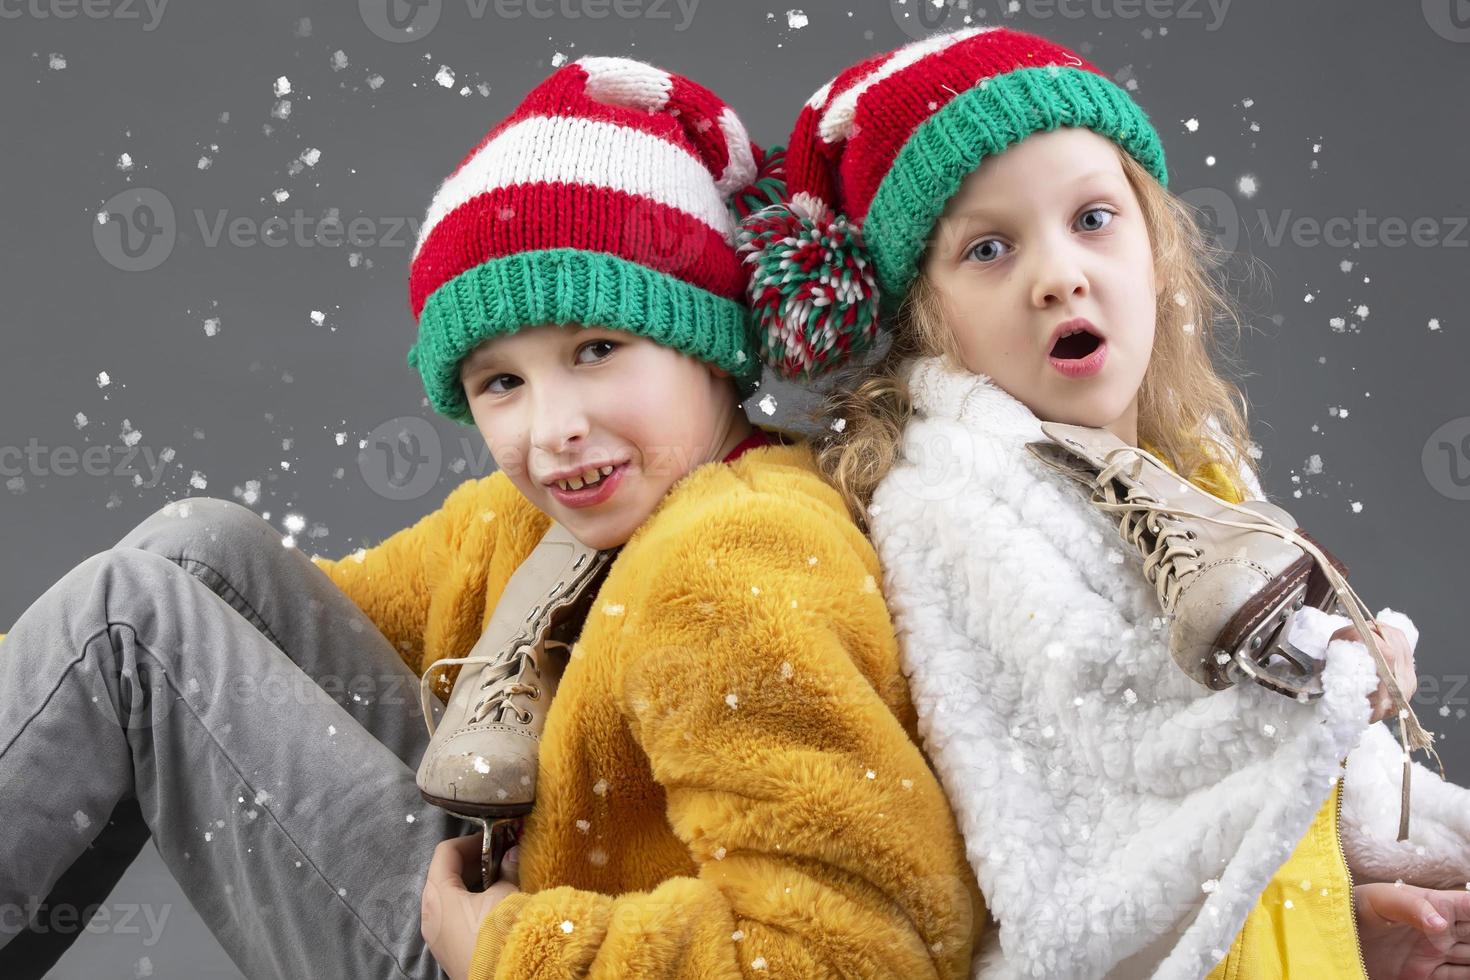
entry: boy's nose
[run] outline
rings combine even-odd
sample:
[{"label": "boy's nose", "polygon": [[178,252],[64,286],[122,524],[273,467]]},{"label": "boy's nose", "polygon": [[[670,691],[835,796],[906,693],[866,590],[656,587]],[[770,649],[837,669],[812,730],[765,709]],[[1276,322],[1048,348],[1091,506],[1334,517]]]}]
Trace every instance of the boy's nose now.
[{"label": "boy's nose", "polygon": [[548,453],[560,454],[577,448],[589,433],[590,423],[586,409],[581,400],[565,387],[551,390],[534,399],[531,433],[533,447]]}]

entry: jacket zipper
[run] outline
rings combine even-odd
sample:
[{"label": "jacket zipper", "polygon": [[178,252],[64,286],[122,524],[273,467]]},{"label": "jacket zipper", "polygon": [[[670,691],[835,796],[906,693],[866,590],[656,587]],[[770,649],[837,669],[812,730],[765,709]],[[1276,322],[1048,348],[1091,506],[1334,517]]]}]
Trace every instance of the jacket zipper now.
[{"label": "jacket zipper", "polygon": [[1341,859],[1348,878],[1350,915],[1356,951],[1363,977],[1367,980],[1368,974],[1357,923],[1356,904],[1353,890],[1355,886],[1350,865],[1347,861],[1341,835],[1341,823],[1342,801],[1345,786],[1346,764],[1345,759],[1341,765],[1342,770],[1339,776],[1335,809],[1337,818],[1334,825],[1337,842],[1338,854]]}]

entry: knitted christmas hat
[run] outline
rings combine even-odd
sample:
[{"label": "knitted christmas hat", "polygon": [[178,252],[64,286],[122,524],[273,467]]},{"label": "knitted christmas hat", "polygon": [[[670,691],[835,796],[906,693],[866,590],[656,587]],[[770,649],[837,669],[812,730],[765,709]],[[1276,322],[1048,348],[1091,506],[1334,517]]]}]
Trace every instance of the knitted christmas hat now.
[{"label": "knitted christmas hat", "polygon": [[585,57],[556,71],[485,137],[438,188],[429,207],[410,266],[410,303],[419,331],[407,361],[419,371],[434,410],[462,424],[474,424],[457,374],[462,357],[485,339],[542,323],[594,325],[637,333],[731,372],[743,398],[755,388],[761,371],[744,299],[747,274],[734,249],[737,220],[761,193],[780,189],[772,170],[780,161],[752,144],[737,114],[714,94],[687,79],[629,58]]},{"label": "knitted christmas hat", "polygon": [[1003,28],[972,28],[926,38],[852,66],[816,92],[801,111],[786,149],[785,176],[789,200],[751,215],[742,225],[740,250],[752,271],[749,288],[762,358],[784,377],[815,377],[873,343],[883,318],[895,311],[914,279],[928,238],[948,201],[983,160],[1032,134],[1065,126],[1088,128],[1116,142],[1164,185],[1168,180],[1162,145],[1144,113],[1125,91],[1073,52],[1040,37]]}]

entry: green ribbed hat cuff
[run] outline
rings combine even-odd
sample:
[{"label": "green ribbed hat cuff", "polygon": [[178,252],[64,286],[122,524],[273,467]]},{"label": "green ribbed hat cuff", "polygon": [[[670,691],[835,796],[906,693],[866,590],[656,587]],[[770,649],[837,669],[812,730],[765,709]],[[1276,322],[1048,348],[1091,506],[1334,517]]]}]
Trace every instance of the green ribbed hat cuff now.
[{"label": "green ribbed hat cuff", "polygon": [[474,424],[459,378],[459,365],[464,356],[484,340],[540,324],[578,324],[623,330],[646,337],[730,372],[743,400],[755,390],[761,376],[761,363],[753,345],[748,307],[672,276],[607,253],[565,248],[529,251],[486,261],[440,286],[429,297],[420,314],[417,340],[408,353],[407,362],[418,370],[434,411],[464,425]]},{"label": "green ribbed hat cuff", "polygon": [[918,126],[899,151],[892,167],[880,182],[863,223],[864,239],[874,259],[883,309],[888,314],[897,308],[913,279],[930,235],[949,200],[983,160],[1032,134],[1067,126],[1088,128],[1114,141],[1167,187],[1167,171],[1162,143],[1146,115],[1130,96],[1109,79],[1081,68],[1024,67],[987,79],[961,93]]}]

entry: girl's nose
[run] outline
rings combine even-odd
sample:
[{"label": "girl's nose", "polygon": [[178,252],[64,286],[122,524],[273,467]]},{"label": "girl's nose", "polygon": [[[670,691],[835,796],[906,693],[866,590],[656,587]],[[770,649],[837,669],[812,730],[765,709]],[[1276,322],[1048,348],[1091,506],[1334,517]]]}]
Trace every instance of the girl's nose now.
[{"label": "girl's nose", "polygon": [[1068,249],[1057,248],[1048,250],[1036,256],[1037,270],[1032,284],[1033,303],[1038,308],[1065,304],[1074,299],[1086,296],[1089,288],[1088,280],[1079,261]]}]

